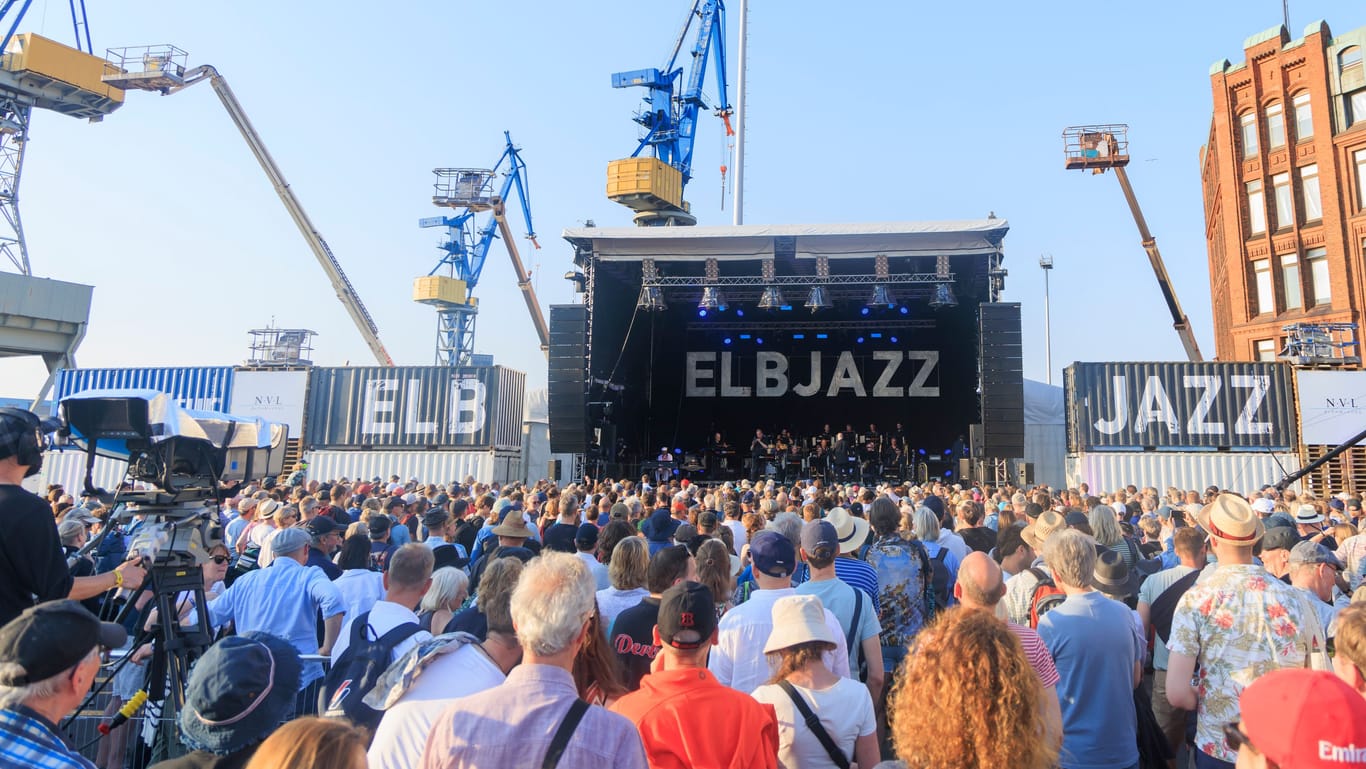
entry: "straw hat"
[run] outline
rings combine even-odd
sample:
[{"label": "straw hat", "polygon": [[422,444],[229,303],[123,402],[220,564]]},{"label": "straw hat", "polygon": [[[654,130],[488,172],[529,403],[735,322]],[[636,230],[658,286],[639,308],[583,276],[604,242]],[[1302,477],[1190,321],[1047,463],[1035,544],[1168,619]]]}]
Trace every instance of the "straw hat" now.
[{"label": "straw hat", "polygon": [[827,514],[826,519],[835,529],[839,541],[841,554],[846,554],[855,551],[863,545],[869,535],[870,525],[866,518],[855,517],[842,507],[835,507]]},{"label": "straw hat", "polygon": [[764,647],[764,653],[769,654],[800,644],[815,641],[820,641],[836,644],[837,640],[826,622],[825,611],[819,598],[811,595],[794,595],[779,598],[772,607],[773,629]]},{"label": "straw hat", "polygon": [[279,502],[270,498],[261,501],[257,506],[257,517],[263,519],[273,518],[276,513],[281,506]]},{"label": "straw hat", "polygon": [[1245,499],[1234,494],[1224,493],[1218,495],[1214,501],[1204,507],[1197,515],[1198,524],[1213,538],[1232,545],[1243,547],[1252,547],[1264,536],[1265,528],[1260,518]]},{"label": "straw hat", "polygon": [[1041,550],[1044,543],[1050,535],[1067,527],[1067,522],[1064,516],[1053,510],[1046,510],[1021,530],[1021,538],[1036,552]]}]

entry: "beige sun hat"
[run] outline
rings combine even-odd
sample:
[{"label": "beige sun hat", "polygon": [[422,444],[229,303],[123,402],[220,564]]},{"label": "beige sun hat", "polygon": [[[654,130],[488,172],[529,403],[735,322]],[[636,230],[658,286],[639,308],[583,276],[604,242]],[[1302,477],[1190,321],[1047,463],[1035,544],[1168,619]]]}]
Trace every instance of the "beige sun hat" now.
[{"label": "beige sun hat", "polygon": [[1025,527],[1021,532],[1021,538],[1036,552],[1040,551],[1048,537],[1054,533],[1068,527],[1064,516],[1054,510],[1046,510],[1036,519]]},{"label": "beige sun hat", "polygon": [[820,641],[836,644],[837,640],[826,622],[825,611],[819,598],[811,595],[793,595],[779,598],[772,607],[773,629],[764,647],[764,653],[769,654],[800,644],[815,641]]},{"label": "beige sun hat", "polygon": [[258,503],[257,508],[257,517],[264,519],[273,517],[282,505],[279,502],[273,499],[268,498]]},{"label": "beige sun hat", "polygon": [[835,507],[827,514],[825,519],[834,527],[840,544],[840,553],[845,554],[856,551],[863,545],[869,535],[870,525],[866,518],[855,517],[842,507]]},{"label": "beige sun hat", "polygon": [[1260,518],[1245,499],[1235,494],[1223,493],[1217,496],[1214,501],[1202,508],[1197,515],[1198,524],[1213,538],[1229,544],[1244,547],[1252,547],[1264,536],[1265,528]]}]

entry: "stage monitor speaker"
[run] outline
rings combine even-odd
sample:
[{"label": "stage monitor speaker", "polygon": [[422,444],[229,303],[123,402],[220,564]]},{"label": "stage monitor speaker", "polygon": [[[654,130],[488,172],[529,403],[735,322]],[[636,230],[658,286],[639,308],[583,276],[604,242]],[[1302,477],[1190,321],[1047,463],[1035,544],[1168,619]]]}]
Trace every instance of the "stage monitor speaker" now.
[{"label": "stage monitor speaker", "polygon": [[976,482],[978,480],[973,473],[973,460],[968,458],[962,458],[958,459],[957,476],[958,483],[966,485]]},{"label": "stage monitor speaker", "polygon": [[556,459],[548,460],[547,475],[547,479],[554,483],[558,483],[562,472],[562,460]]},{"label": "stage monitor speaker", "polygon": [[1019,461],[1015,463],[1016,476],[1016,485],[1021,488],[1025,488],[1034,484],[1034,463]]},{"label": "stage monitor speaker", "polygon": [[982,451],[973,455],[996,460],[1020,457],[1024,454],[1022,341],[1020,303],[998,303],[979,304],[979,360],[982,427]]},{"label": "stage monitor speaker", "polygon": [[551,305],[549,323],[551,339],[548,375],[548,410],[550,434],[550,449],[553,453],[585,454],[588,446],[587,367],[586,357],[588,332],[586,305]]}]

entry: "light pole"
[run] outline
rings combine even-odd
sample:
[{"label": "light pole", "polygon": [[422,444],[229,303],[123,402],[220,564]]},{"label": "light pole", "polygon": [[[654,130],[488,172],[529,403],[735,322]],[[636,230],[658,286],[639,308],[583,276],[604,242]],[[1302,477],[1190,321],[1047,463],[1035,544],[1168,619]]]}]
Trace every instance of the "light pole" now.
[{"label": "light pole", "polygon": [[1045,283],[1044,309],[1045,313],[1045,343],[1046,365],[1046,383],[1051,385],[1052,366],[1051,361],[1051,327],[1049,285],[1049,274],[1053,267],[1053,259],[1051,254],[1041,254],[1039,261],[1039,266],[1043,271]]}]

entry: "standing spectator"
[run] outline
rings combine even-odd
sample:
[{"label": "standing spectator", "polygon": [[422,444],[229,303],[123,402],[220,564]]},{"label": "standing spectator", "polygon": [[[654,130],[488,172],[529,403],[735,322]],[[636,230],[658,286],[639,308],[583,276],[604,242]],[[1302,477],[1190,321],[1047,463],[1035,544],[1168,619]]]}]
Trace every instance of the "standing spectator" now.
[{"label": "standing spectator", "polygon": [[685,546],[676,545],[658,551],[650,560],[647,572],[647,587],[650,593],[634,606],[623,610],[617,616],[607,634],[610,647],[615,653],[625,674],[623,682],[627,691],[636,691],[642,677],[648,673],[659,649],[653,637],[663,592],[684,581],[696,581],[696,562]]},{"label": "standing spectator", "polygon": [[880,499],[872,503],[870,515],[875,538],[867,554],[868,564],[876,569],[881,597],[878,619],[881,630],[880,641],[884,672],[889,675],[899,666],[906,653],[907,645],[931,618],[934,610],[931,563],[925,547],[920,542],[903,538],[899,531],[900,515],[894,504]]},{"label": "standing spectator", "polygon": [[[773,677],[773,667],[763,650],[769,637],[780,629],[775,624],[775,603],[782,598],[797,595],[790,581],[797,562],[796,549],[786,537],[773,530],[756,533],[750,544],[754,577],[759,587],[746,602],[735,607],[720,620],[718,640],[708,661],[708,668],[721,683],[741,691],[751,691]],[[839,621],[830,611],[824,610],[829,633],[835,640],[834,646],[824,653],[825,664],[836,676],[849,677],[848,652]]]},{"label": "standing spectator", "polygon": [[[322,571],[305,567],[310,536],[301,527],[279,530],[271,541],[277,560],[270,568],[258,569],[241,576],[221,595],[208,604],[210,622],[215,626],[233,621],[238,634],[258,630],[285,638],[302,654],[330,655],[341,628],[345,609],[340,593]],[[305,663],[300,682],[301,692],[312,682],[322,677],[323,672],[319,662]],[[325,627],[323,644],[318,644],[315,617],[319,611],[322,615]],[[300,712],[310,705],[300,698]]]},{"label": "standing spectator", "polygon": [[1143,650],[1138,646],[1129,609],[1092,588],[1097,557],[1095,540],[1076,531],[1068,530],[1052,534],[1044,544],[1044,557],[1056,583],[1068,597],[1040,618],[1037,631],[1054,658],[1060,678],[1059,686],[1063,726],[1063,741],[1059,764],[1063,769],[1120,768],[1138,766],[1136,718],[1133,690],[1141,682]]},{"label": "standing spectator", "polygon": [[201,767],[228,769],[244,766],[260,745],[280,724],[294,707],[301,667],[297,652],[287,641],[266,633],[251,632],[242,635],[225,637],[208,648],[192,668],[186,688],[185,703],[179,715],[180,737],[191,752],[184,756],[155,764],[149,769],[197,769]]},{"label": "standing spectator", "polygon": [[470,634],[478,640],[484,640],[489,632],[490,617],[485,609],[491,597],[505,593],[509,595],[520,577],[523,561],[517,558],[508,557],[494,560],[487,569],[474,603],[456,612],[443,630],[443,634],[462,632]]},{"label": "standing spectator", "polygon": [[1300,542],[1300,538],[1294,529],[1288,526],[1272,525],[1266,529],[1261,544],[1260,558],[1264,569],[1270,574],[1286,584],[1290,584],[1289,565],[1290,553],[1294,546]]},{"label": "standing spectator", "polygon": [[1237,766],[1253,769],[1361,769],[1366,763],[1366,699],[1329,673],[1300,669],[1275,670],[1252,682],[1241,694],[1239,701],[1240,720],[1223,726],[1224,737],[1237,755]]},{"label": "standing spectator", "polygon": [[1007,582],[1017,574],[1029,568],[1033,563],[1036,557],[1034,550],[1022,537],[1023,526],[1011,525],[998,530],[995,547],[992,555],[1001,568],[1004,578]]},{"label": "standing spectator", "polygon": [[1337,634],[1335,640],[1336,653],[1333,659],[1333,668],[1337,675],[1366,698],[1366,603],[1356,602],[1339,612]]},{"label": "standing spectator", "polygon": [[559,507],[558,516],[554,524],[547,528],[543,538],[546,549],[558,552],[576,553],[575,541],[578,535],[579,521],[579,513],[577,500],[571,495],[565,495],[557,501]]},{"label": "standing spectator", "polygon": [[260,500],[250,495],[240,500],[238,504],[238,516],[230,521],[225,527],[223,540],[233,547],[241,535],[254,520],[257,506]]},{"label": "standing spectator", "polygon": [[[1042,691],[1040,716],[1048,731],[1052,745],[1056,748],[1062,736],[1061,713],[1057,689],[1059,677],[1053,657],[1037,632],[1029,627],[1006,621],[1007,628],[1017,637],[1028,661],[1038,677]],[[996,609],[1005,592],[1001,568],[983,553],[971,553],[962,563],[955,587],[955,594],[964,610],[979,610],[996,616]]]},{"label": "standing spectator", "polygon": [[365,735],[362,730],[341,719],[328,719],[308,717],[290,721],[282,726],[263,742],[245,769],[317,769],[323,767],[330,769],[367,769]]},{"label": "standing spectator", "polygon": [[100,668],[100,648],[119,648],[127,639],[123,626],[101,622],[75,600],[56,600],[32,606],[0,628],[0,765],[7,767],[71,767],[93,769],[93,765],[64,744],[56,725],[72,713],[85,698]]},{"label": "standing spectator", "polygon": [[[1009,621],[1029,626],[1031,609],[1035,592],[1046,579],[1053,580],[1049,567],[1042,557],[1037,559],[1007,581],[1007,594],[1003,600]],[[1045,510],[1021,531],[1022,539],[1036,555],[1041,554],[1044,542],[1054,533],[1067,528],[1065,516],[1051,510]]]},{"label": "standing spectator", "polygon": [[341,576],[343,570],[332,561],[332,557],[340,548],[342,541],[342,527],[329,516],[316,516],[303,525],[312,538],[308,552],[308,559],[306,565],[319,567],[331,580],[335,580]]},{"label": "standing spectator", "polygon": [[386,571],[390,560],[394,552],[398,549],[398,545],[391,541],[391,534],[399,527],[395,527],[393,519],[383,513],[373,515],[367,525],[370,542],[370,558],[372,566],[379,571]]},{"label": "standing spectator", "polygon": [[[611,709],[634,722],[641,736],[651,769],[688,769],[692,767],[719,767],[776,769],[778,745],[776,717],[773,708],[756,702],[752,697],[721,685],[706,668],[707,653],[717,638],[714,597],[706,587],[696,582],[681,582],[662,592],[656,627],[652,628],[652,643],[660,649],[658,668],[640,681],[640,690],[622,697]],[[723,718],[700,719],[698,713],[725,713]]]},{"label": "standing spectator", "polygon": [[[964,608],[945,613],[917,637],[915,654],[909,657],[891,695],[888,717],[896,753],[908,767],[953,767],[957,769],[1048,769],[1058,764],[1057,738],[1046,718],[1048,696],[1019,642],[1020,636],[985,611],[970,609],[965,599]],[[969,565],[970,554],[958,579],[973,579],[977,569]]]},{"label": "standing spectator", "polygon": [[956,508],[958,524],[957,533],[972,551],[989,553],[996,543],[997,531],[984,525],[984,513],[981,503],[968,499],[959,503]]},{"label": "standing spectator", "polygon": [[[391,560],[389,570],[384,574],[385,594],[383,599],[376,602],[368,613],[348,617],[331,651],[331,662],[334,669],[355,638],[381,638],[396,628],[412,625],[414,631],[393,645],[391,661],[400,657],[408,650],[431,637],[431,633],[421,630],[419,618],[411,607],[418,606],[432,583],[434,556],[430,548],[420,544],[411,543],[398,549]],[[358,622],[365,622],[364,627],[357,627]]]},{"label": "standing spectator", "polygon": [[384,593],[383,574],[371,568],[370,553],[371,543],[364,534],[354,534],[345,540],[338,555],[337,564],[343,574],[332,582],[342,597],[346,615],[350,616],[369,611],[375,602],[381,599]]},{"label": "standing spectator", "polygon": [[604,621],[609,627],[620,612],[638,603],[650,593],[646,586],[650,556],[645,541],[639,537],[630,537],[618,543],[613,550],[608,568],[611,587],[596,592],[596,599]]},{"label": "standing spectator", "polygon": [[[834,563],[835,574],[843,582],[862,591],[872,599],[875,613],[881,611],[878,571],[860,558],[871,529],[868,519],[855,517],[842,508],[833,508],[826,519],[835,530],[839,541],[838,556]],[[883,498],[883,505],[894,505],[890,499]],[[871,503],[870,508],[880,505],[876,500]]]},{"label": "standing spectator", "polygon": [[1143,627],[1154,631],[1152,664],[1154,669],[1152,696],[1152,709],[1157,722],[1174,753],[1178,750],[1185,737],[1186,711],[1173,707],[1167,698],[1167,678],[1169,654],[1167,644],[1171,631],[1171,618],[1179,600],[1194,583],[1206,562],[1207,547],[1202,530],[1192,527],[1184,527],[1174,532],[1173,543],[1179,562],[1177,566],[1163,570],[1149,577],[1140,587],[1137,608]]},{"label": "standing spectator", "polygon": [[[1175,709],[1198,710],[1195,743],[1197,769],[1232,767],[1238,751],[1226,741],[1223,726],[1239,718],[1238,699],[1247,683],[1277,668],[1302,666],[1310,647],[1303,614],[1306,608],[1300,592],[1278,580],[1253,562],[1253,550],[1265,532],[1262,522],[1245,499],[1233,494],[1220,494],[1198,514],[1199,525],[1207,532],[1217,564],[1181,598],[1173,618],[1166,680],[1168,700]],[[1199,690],[1191,681],[1199,664]]]},{"label": "standing spectator", "polygon": [[574,544],[578,555],[585,563],[594,577],[599,590],[610,588],[610,578],[608,569],[597,557],[597,548],[600,531],[594,523],[583,523],[577,528],[574,539]]},{"label": "standing spectator", "polygon": [[718,619],[726,613],[733,605],[732,601],[736,583],[736,577],[740,571],[740,558],[729,551],[721,540],[713,539],[703,543],[697,550],[696,559],[698,576],[697,581],[708,587],[716,601],[716,614]]},{"label": "standing spectator", "polygon": [[[95,561],[90,555],[78,553],[88,540],[88,530],[85,524],[77,520],[65,520],[58,527],[58,533],[63,552],[67,560],[69,573],[73,580],[94,575],[96,571]],[[103,596],[94,596],[81,601],[82,605],[94,614],[99,615]]]},{"label": "standing spectator", "polygon": [[[772,603],[773,632],[762,645],[764,655],[777,655],[780,661],[770,683],[756,688],[752,694],[757,701],[773,706],[777,714],[779,742],[778,760],[785,767],[817,767],[838,766],[837,753],[844,762],[869,768],[879,761],[874,704],[868,690],[858,682],[831,673],[822,658],[839,645],[840,637],[825,619],[828,613],[815,596],[788,595]],[[754,603],[753,599],[736,611]]]},{"label": "standing spectator", "polygon": [[446,626],[468,597],[468,577],[462,570],[452,567],[436,568],[432,575],[431,586],[423,596],[419,606],[419,622],[423,630],[434,633],[439,632]]},{"label": "standing spectator", "polygon": [[1303,593],[1307,605],[1311,606],[1317,615],[1318,625],[1317,630],[1324,639],[1333,639],[1335,632],[1338,609],[1333,602],[1333,593],[1337,577],[1344,567],[1343,563],[1327,548],[1315,542],[1303,541],[1293,547],[1288,562],[1291,584]]},{"label": "standing spectator", "polygon": [[839,544],[835,529],[828,521],[816,520],[804,524],[801,533],[800,557],[810,566],[810,579],[795,588],[798,595],[812,595],[820,599],[822,606],[832,612],[839,622],[848,648],[851,672],[867,669],[865,679],[873,703],[880,703],[885,677],[880,638],[881,630],[871,597],[861,590],[836,578],[835,567]]},{"label": "standing spectator", "polygon": [[596,706],[581,705],[570,669],[587,633],[594,606],[594,580],[584,564],[575,555],[546,553],[526,567],[511,600],[511,614],[523,651],[523,662],[511,671],[500,686],[460,699],[437,718],[422,759],[422,769],[538,765],[568,716],[576,718],[558,763],[559,769],[644,769],[647,763],[639,735],[629,720]]}]

